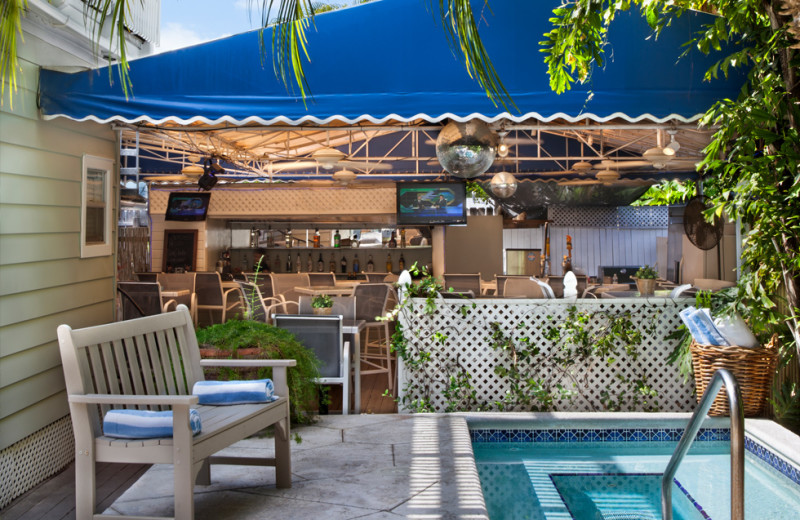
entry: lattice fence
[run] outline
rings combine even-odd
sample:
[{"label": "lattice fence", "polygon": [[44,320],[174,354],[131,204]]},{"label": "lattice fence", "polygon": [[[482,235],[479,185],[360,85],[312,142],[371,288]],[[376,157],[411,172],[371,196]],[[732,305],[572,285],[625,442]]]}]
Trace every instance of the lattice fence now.
[{"label": "lattice fence", "polygon": [[548,218],[557,226],[615,227],[630,228],[666,228],[668,224],[668,206],[635,206],[613,207],[586,207],[550,206],[548,210]]},{"label": "lattice fence", "polygon": [[[492,349],[491,324],[496,322],[505,334],[519,341],[526,337],[546,355],[557,346],[545,337],[549,328],[567,319],[569,306],[594,314],[589,326],[592,331],[601,330],[604,312],[612,314],[622,311],[631,311],[632,321],[644,335],[637,358],[622,352],[611,365],[602,361],[573,366],[569,373],[560,373],[554,377],[551,368],[533,366],[530,377],[551,379],[556,384],[580,391],[572,400],[556,398],[553,404],[556,411],[593,411],[605,409],[601,401],[602,390],[619,391],[622,385],[620,377],[631,380],[644,378],[659,395],[654,399],[659,410],[665,412],[691,411],[695,404],[692,381],[684,384],[676,366],[666,361],[676,344],[675,340],[665,339],[681,325],[678,313],[686,305],[673,300],[613,299],[583,300],[572,302],[560,300],[518,300],[484,299],[465,301],[439,299],[434,315],[423,313],[425,299],[414,299],[412,305],[401,313],[399,317],[409,349],[414,352],[425,351],[430,353],[430,360],[420,366],[406,366],[400,360],[398,389],[401,410],[408,401],[428,400],[432,408],[440,412],[447,411],[451,376],[467,373],[475,394],[469,409],[497,409],[494,403],[501,400],[510,385],[494,372],[497,365],[511,366],[510,353]],[[436,332],[444,334],[437,341]],[[630,410],[643,410],[640,405]]]}]

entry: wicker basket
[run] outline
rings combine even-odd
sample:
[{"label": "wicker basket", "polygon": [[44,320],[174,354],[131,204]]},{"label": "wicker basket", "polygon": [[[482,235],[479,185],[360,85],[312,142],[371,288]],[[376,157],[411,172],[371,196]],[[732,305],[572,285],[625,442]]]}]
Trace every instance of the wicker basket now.
[{"label": "wicker basket", "polygon": [[[692,359],[698,403],[716,371],[721,368],[729,370],[736,378],[739,384],[745,416],[758,416],[761,412],[773,378],[777,359],[777,338],[775,335],[768,344],[762,347],[750,348],[731,346],[702,345],[692,341],[691,348]],[[719,392],[710,410],[708,415],[730,415],[728,400],[724,392]]]}]

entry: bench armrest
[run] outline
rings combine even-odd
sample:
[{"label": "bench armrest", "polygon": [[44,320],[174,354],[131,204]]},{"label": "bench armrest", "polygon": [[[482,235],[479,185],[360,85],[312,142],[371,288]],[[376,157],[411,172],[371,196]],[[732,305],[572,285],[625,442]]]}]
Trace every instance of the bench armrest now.
[{"label": "bench armrest", "polygon": [[122,394],[73,394],[68,396],[68,402],[86,404],[121,405],[151,405],[182,406],[196,405],[199,401],[198,396],[192,395],[144,395]]}]

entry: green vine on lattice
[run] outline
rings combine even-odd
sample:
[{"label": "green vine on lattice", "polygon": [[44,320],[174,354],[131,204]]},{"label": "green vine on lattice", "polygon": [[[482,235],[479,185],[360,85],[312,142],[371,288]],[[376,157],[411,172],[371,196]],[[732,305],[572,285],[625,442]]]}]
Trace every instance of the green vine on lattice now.
[{"label": "green vine on lattice", "polygon": [[[646,312],[600,310],[594,311],[580,310],[574,305],[567,308],[565,318],[546,317],[553,324],[543,334],[544,341],[550,343],[550,349],[537,344],[526,332],[534,327],[524,319],[512,327],[504,327],[494,322],[486,324],[491,348],[502,355],[493,370],[506,387],[502,399],[491,402],[480,402],[474,384],[473,377],[457,353],[455,358],[436,358],[435,353],[447,353],[449,339],[471,320],[479,318],[470,311],[476,307],[472,301],[448,300],[445,305],[439,295],[444,289],[440,281],[414,265],[411,273],[422,276],[418,283],[406,288],[406,296],[393,313],[393,318],[403,315],[406,325],[402,326],[397,321],[391,347],[402,360],[410,376],[405,384],[403,402],[406,409],[418,412],[434,412],[433,397],[440,394],[444,399],[446,412],[486,410],[546,411],[555,409],[556,403],[580,398],[596,409],[587,393],[591,366],[597,363],[614,364],[625,358],[633,360],[638,358],[644,337],[655,332],[662,311],[649,307]],[[605,410],[618,410],[636,408],[652,411],[658,410],[657,392],[649,385],[646,374],[618,374],[618,384],[600,391],[600,402]],[[434,330],[435,316],[442,312],[451,312],[450,323],[446,330]],[[414,311],[412,298],[425,300],[418,312]]]}]

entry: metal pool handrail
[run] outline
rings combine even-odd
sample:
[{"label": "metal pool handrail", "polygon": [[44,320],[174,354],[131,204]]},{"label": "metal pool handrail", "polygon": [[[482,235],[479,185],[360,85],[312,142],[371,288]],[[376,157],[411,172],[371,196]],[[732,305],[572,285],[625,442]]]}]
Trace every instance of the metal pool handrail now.
[{"label": "metal pool handrail", "polygon": [[744,520],[744,416],[740,388],[735,378],[727,369],[720,369],[715,372],[676,449],[671,458],[662,478],[661,497],[662,520],[672,520],[672,484],[679,465],[688,451],[700,428],[702,421],[705,417],[721,387],[724,383],[729,403],[731,426],[731,520]]}]

